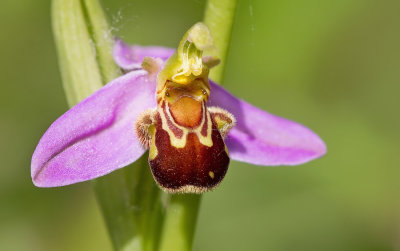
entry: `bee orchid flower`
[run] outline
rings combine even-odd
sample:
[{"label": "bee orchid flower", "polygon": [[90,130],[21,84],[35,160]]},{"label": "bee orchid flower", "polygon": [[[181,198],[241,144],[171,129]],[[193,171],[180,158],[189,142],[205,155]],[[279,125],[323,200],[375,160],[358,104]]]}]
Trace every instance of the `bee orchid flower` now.
[{"label": "bee orchid flower", "polygon": [[309,129],[295,122],[268,113],[234,96],[217,84],[208,79],[209,70],[217,61],[209,57],[202,57],[202,52],[212,46],[212,39],[206,26],[199,22],[185,34],[177,50],[161,47],[129,46],[117,39],[114,50],[114,58],[117,64],[128,73],[111,82],[70,109],[53,123],[40,140],[32,157],[31,172],[33,181],[36,186],[43,187],[63,186],[96,178],[128,165],[135,161],[149,149],[149,163],[154,179],[163,190],[173,193],[201,193],[212,189],[220,183],[226,174],[230,159],[263,166],[286,165],[298,165],[319,157],[326,152],[325,144],[316,134]]}]

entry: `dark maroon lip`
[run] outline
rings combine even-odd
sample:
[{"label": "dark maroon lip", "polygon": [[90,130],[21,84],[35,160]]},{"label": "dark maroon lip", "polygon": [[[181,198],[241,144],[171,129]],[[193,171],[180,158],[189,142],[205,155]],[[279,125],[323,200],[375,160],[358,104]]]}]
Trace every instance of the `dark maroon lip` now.
[{"label": "dark maroon lip", "polygon": [[153,159],[149,160],[151,171],[158,185],[164,190],[171,192],[185,192],[186,187],[192,187],[194,192],[199,193],[213,189],[223,180],[228,169],[230,160],[228,154],[225,149],[225,144],[218,130],[215,122],[212,122],[211,138],[213,143],[211,147],[206,146],[200,143],[198,136],[192,132],[188,134],[186,143],[183,148],[176,148],[170,144],[170,135],[163,128],[160,115],[155,116],[156,122],[155,144],[160,154]]}]

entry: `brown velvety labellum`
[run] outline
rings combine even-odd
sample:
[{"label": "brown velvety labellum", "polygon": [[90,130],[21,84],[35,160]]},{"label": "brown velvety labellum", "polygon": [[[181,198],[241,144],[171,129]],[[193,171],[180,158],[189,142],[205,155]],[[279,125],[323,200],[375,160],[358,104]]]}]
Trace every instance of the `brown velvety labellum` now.
[{"label": "brown velvety labellum", "polygon": [[149,160],[151,170],[156,181],[164,190],[171,192],[185,192],[200,193],[211,189],[216,186],[221,182],[227,171],[229,163],[229,157],[223,139],[220,134],[215,123],[212,121],[212,132],[211,136],[213,144],[209,147],[201,144],[196,134],[191,132],[187,136],[186,145],[182,148],[176,148],[170,144],[170,138],[168,132],[162,129],[162,122],[159,114],[157,113],[155,120],[156,131],[155,136],[155,144],[158,150],[158,154],[153,160]]}]

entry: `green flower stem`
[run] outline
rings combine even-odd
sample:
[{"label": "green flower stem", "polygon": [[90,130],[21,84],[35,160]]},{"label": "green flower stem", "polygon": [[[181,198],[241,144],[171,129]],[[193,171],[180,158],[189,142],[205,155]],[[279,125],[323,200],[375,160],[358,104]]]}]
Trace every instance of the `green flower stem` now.
[{"label": "green flower stem", "polygon": [[[71,107],[100,88],[105,84],[121,74],[120,70],[115,64],[112,57],[113,40],[104,14],[98,0],[52,0],[52,14],[53,28],[63,83],[68,102]],[[162,219],[162,209],[159,190],[154,183],[146,160],[143,158],[134,164],[98,179],[93,182],[98,201],[103,213],[115,250],[156,250]]]},{"label": "green flower stem", "polygon": [[94,182],[94,187],[97,195],[98,201],[102,209],[114,246],[115,250],[121,250],[125,251],[134,250],[143,250],[147,251],[156,250],[162,221],[162,209],[160,201],[160,191],[154,182],[153,178],[147,165],[147,158],[144,156],[134,164],[100,178]]},{"label": "green flower stem", "polygon": [[170,200],[165,217],[163,233],[162,234],[160,244],[160,251],[180,251],[191,250],[193,241],[195,227],[200,204],[201,196],[194,194],[179,194],[170,196]]},{"label": "green flower stem", "polygon": [[232,30],[232,27],[234,19],[237,0],[208,0],[207,3],[205,13],[204,22],[209,28],[212,36],[214,40],[214,44],[216,48],[216,55],[221,61],[221,63],[210,71],[210,79],[211,79],[221,84],[223,80],[224,74],[225,66],[227,59],[228,52]]},{"label": "green flower stem", "polygon": [[102,87],[102,80],[100,71],[96,59],[95,53],[92,48],[90,35],[86,25],[83,11],[79,0],[53,0],[52,5],[52,16],[53,32],[57,49],[59,62],[64,88],[69,106],[71,107],[98,89]]},{"label": "green flower stem", "polygon": [[[165,218],[160,244],[160,251],[186,251],[191,250],[201,199],[201,195],[182,195],[178,194],[170,196],[170,203],[166,209]],[[224,69],[230,42],[232,27],[237,0],[208,0],[206,6],[204,23],[209,27],[212,36],[214,40],[214,44],[217,49],[217,56],[221,61],[220,65],[214,68],[210,72],[210,78],[217,82],[221,83],[223,79]]]},{"label": "green flower stem", "polygon": [[113,59],[112,53],[114,42],[113,37],[111,33],[111,28],[108,23],[102,8],[98,0],[84,0],[84,5],[83,7],[86,13],[87,18],[88,28],[91,33],[91,36],[94,41],[94,44],[96,48],[96,52],[97,60],[103,79],[104,84],[109,82],[122,74],[119,68],[115,63]]}]

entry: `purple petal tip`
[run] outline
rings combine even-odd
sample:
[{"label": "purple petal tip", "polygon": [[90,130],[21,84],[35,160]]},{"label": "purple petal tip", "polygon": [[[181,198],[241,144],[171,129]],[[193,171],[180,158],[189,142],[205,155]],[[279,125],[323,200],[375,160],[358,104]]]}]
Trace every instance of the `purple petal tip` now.
[{"label": "purple petal tip", "polygon": [[258,165],[272,166],[279,165],[298,165],[319,157],[326,153],[326,146],[319,136],[309,129],[297,123],[271,114],[235,97],[220,86],[211,81],[212,92],[211,90],[210,105],[218,106],[231,112],[236,117],[237,123],[235,127],[229,132],[226,142],[231,158],[235,160],[246,162]]},{"label": "purple petal tip", "polygon": [[139,142],[134,131],[134,124],[139,113],[144,110],[155,106],[154,94],[155,90],[155,81],[147,76],[145,71],[134,71],[114,80],[69,110],[54,122],[42,137],[32,157],[31,173],[34,184],[40,187],[50,187],[67,185],[92,179],[106,174],[130,164],[142,155],[145,151]]}]

